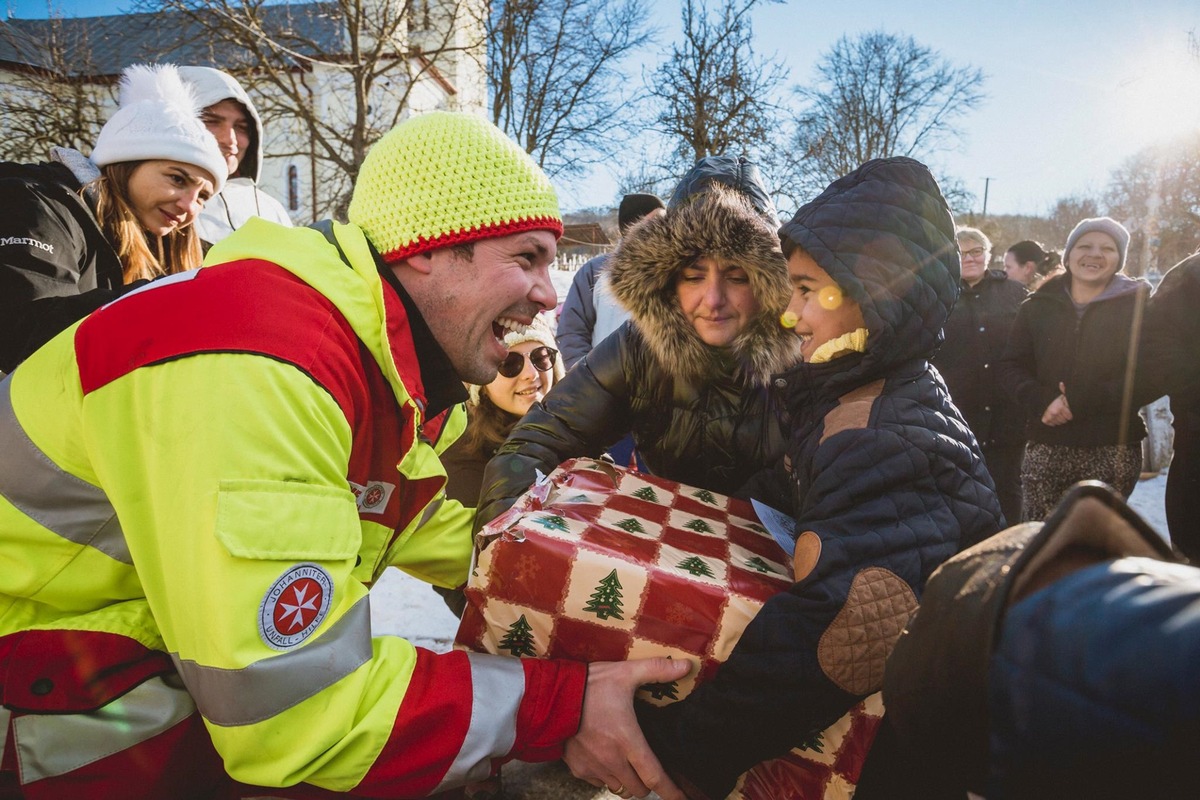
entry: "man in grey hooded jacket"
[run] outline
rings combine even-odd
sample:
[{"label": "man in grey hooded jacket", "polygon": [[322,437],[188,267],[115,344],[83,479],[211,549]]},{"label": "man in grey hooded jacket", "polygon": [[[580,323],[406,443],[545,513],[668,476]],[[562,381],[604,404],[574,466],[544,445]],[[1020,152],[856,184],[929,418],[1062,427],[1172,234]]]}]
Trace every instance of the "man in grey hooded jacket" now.
[{"label": "man in grey hooded jacket", "polygon": [[263,156],[263,126],[258,114],[246,91],[231,75],[215,68],[199,66],[179,67],[180,76],[190,85],[203,108],[202,120],[217,140],[226,159],[230,177],[222,191],[208,201],[195,223],[198,234],[207,247],[221,240],[255,216],[288,226],[292,224],[290,217],[280,202],[257,186],[261,175]]}]

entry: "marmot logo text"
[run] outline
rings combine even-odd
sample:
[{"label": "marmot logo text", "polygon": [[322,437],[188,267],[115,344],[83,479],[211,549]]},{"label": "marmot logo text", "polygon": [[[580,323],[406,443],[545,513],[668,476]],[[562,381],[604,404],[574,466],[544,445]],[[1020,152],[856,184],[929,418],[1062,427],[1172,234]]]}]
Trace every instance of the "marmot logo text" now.
[{"label": "marmot logo text", "polygon": [[32,238],[24,237],[0,237],[0,246],[25,245],[35,247],[49,253],[53,254],[54,250],[54,246]]}]

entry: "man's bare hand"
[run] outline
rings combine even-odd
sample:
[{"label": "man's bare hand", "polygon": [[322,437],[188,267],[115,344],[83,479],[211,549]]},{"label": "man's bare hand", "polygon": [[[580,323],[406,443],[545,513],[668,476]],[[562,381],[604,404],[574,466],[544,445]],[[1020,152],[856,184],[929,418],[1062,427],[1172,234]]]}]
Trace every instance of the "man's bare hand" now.
[{"label": "man's bare hand", "polygon": [[668,777],[644,738],[633,710],[633,694],[643,684],[672,682],[686,675],[691,666],[689,661],[655,658],[624,662],[598,662],[590,665],[580,728],[579,732],[565,743],[564,760],[575,776],[596,786],[605,785],[617,795],[643,797],[653,790],[664,800],[685,800],[685,796]]}]

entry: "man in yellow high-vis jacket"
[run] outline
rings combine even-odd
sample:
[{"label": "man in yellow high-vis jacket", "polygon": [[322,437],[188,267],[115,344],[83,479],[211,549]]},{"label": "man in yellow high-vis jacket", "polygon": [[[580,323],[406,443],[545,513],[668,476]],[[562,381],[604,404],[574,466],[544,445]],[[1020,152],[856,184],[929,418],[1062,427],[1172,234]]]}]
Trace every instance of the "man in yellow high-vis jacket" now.
[{"label": "man in yellow high-vis jacket", "polygon": [[203,269],[154,282],[96,312],[43,347],[0,384],[0,796],[106,798],[424,796],[484,777],[495,759],[543,760],[562,756],[577,776],[620,793],[682,798],[647,748],[631,709],[636,685],[678,679],[687,666],[664,659],[594,665],[424,651],[397,637],[371,637],[368,588],[389,565],[446,588],[464,583],[470,558],[470,514],[444,494],[445,473],[437,456],[461,431],[462,382],[488,384],[505,354],[502,338],[557,301],[548,274],[562,226],[554,191],[540,169],[498,129],[474,115],[431,112],[399,125],[372,148],[354,189],[348,223],[289,229],[255,219],[212,249]]}]

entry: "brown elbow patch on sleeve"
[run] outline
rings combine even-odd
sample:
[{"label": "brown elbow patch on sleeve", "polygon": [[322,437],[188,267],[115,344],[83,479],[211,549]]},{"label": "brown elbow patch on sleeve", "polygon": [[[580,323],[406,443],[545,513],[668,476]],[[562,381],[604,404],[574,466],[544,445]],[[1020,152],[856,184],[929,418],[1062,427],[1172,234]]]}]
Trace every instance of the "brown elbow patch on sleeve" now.
[{"label": "brown elbow patch on sleeve", "polygon": [[818,662],[829,679],[850,694],[863,695],[880,690],[886,660],[909,618],[919,604],[911,587],[895,573],[881,567],[871,567],[858,572],[853,579],[845,604],[822,636],[818,646]]},{"label": "brown elbow patch on sleeve", "polygon": [[812,531],[806,531],[797,537],[793,561],[793,577],[795,582],[799,582],[805,579],[813,570],[818,563],[822,547],[821,541],[818,535]]},{"label": "brown elbow patch on sleeve", "polygon": [[875,402],[882,392],[885,381],[881,379],[857,388],[839,398],[839,404],[826,414],[823,424],[823,429],[819,444],[823,444],[826,440],[840,432],[866,428]]}]

